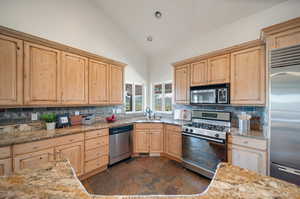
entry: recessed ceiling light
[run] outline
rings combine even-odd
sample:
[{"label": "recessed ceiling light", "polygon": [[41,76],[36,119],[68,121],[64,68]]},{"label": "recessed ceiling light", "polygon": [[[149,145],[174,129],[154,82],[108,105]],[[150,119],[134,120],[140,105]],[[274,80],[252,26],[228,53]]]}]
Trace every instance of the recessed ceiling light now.
[{"label": "recessed ceiling light", "polygon": [[160,19],[162,17],[162,13],[160,11],[156,11],[154,14],[157,19]]},{"label": "recessed ceiling light", "polygon": [[152,42],[153,40],[152,36],[148,36],[147,39],[147,41]]}]

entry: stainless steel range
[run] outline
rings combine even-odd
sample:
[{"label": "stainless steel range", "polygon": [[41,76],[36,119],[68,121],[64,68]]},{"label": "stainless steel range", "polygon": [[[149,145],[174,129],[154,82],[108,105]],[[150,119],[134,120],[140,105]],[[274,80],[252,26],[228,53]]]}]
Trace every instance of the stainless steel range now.
[{"label": "stainless steel range", "polygon": [[227,162],[227,134],[230,130],[231,124],[230,122],[231,118],[231,113],[227,112],[206,111],[198,110],[192,110],[192,123],[184,125],[182,128],[182,146],[183,166],[207,177],[212,178],[215,172],[217,165],[221,162]]}]

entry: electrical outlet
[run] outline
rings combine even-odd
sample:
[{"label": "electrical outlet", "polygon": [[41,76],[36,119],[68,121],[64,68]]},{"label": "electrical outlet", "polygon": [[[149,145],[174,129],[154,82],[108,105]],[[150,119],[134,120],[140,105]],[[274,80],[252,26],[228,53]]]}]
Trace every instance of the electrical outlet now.
[{"label": "electrical outlet", "polygon": [[80,114],[80,112],[79,111],[75,111],[75,116],[81,115]]},{"label": "electrical outlet", "polygon": [[34,121],[38,120],[38,114],[36,113],[31,113],[31,120]]}]

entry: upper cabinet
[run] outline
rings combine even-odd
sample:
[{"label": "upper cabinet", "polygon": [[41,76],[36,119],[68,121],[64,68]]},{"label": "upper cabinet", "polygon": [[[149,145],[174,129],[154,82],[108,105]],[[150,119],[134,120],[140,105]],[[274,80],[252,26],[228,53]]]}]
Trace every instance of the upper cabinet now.
[{"label": "upper cabinet", "polygon": [[199,86],[213,84],[218,84],[229,83],[230,79],[230,57],[228,54],[224,55],[214,57],[196,62],[191,64],[191,86]]},{"label": "upper cabinet", "polygon": [[207,75],[208,83],[211,84],[216,84],[229,83],[230,81],[230,55],[228,54],[220,56],[219,56],[208,59],[208,71]]},{"label": "upper cabinet", "polygon": [[23,83],[22,85],[23,77],[23,41],[6,36],[0,35],[0,105],[22,105],[23,101]]},{"label": "upper cabinet", "polygon": [[231,104],[248,104],[261,105],[265,104],[265,95],[266,91],[265,86],[266,77],[265,70],[266,70],[265,63],[265,46],[259,46],[244,50],[238,51],[231,54]]},{"label": "upper cabinet", "polygon": [[204,60],[196,63],[192,63],[191,66],[191,74],[190,72],[191,80],[191,86],[198,86],[207,84],[208,79],[207,78],[207,60]]},{"label": "upper cabinet", "polygon": [[85,51],[47,40],[24,33],[8,29],[4,27],[0,27],[0,107],[22,107],[81,105],[82,106],[96,105],[123,104],[124,68],[126,64],[90,53]]},{"label": "upper cabinet", "polygon": [[184,66],[179,66],[174,68],[174,72],[175,92],[175,103],[182,104],[188,104],[189,102],[189,87],[190,83],[189,78],[190,80],[189,71],[189,65],[182,65]]},{"label": "upper cabinet", "polygon": [[109,68],[110,70],[109,64],[93,60],[89,60],[89,104],[108,104],[109,102]]},{"label": "upper cabinet", "polygon": [[295,45],[300,44],[300,17],[294,19],[292,19],[288,21],[278,24],[273,25],[269,27],[262,29],[263,36],[266,41],[268,50],[269,49],[273,49],[286,47]]},{"label": "upper cabinet", "polygon": [[62,55],[61,78],[61,98],[62,104],[87,104],[88,102],[88,59],[84,57],[69,53],[63,52]]},{"label": "upper cabinet", "polygon": [[123,102],[123,67],[121,66],[110,65],[110,104],[122,104]]},{"label": "upper cabinet", "polygon": [[60,72],[61,66],[60,60],[61,52],[55,49],[27,42],[24,42],[24,57],[25,55],[24,64],[24,101],[26,105],[49,105],[60,104],[61,100],[60,95]]}]

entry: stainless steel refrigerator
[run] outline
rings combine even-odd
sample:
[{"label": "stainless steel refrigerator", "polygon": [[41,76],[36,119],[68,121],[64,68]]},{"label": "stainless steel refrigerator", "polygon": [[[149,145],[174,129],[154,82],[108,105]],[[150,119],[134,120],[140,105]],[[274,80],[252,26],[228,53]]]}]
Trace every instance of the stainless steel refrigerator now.
[{"label": "stainless steel refrigerator", "polygon": [[270,75],[271,83],[270,108],[271,122],[271,134],[270,157],[271,164],[270,175],[277,178],[282,179],[295,184],[300,185],[300,45],[290,47],[272,50],[270,54],[271,71]]}]

